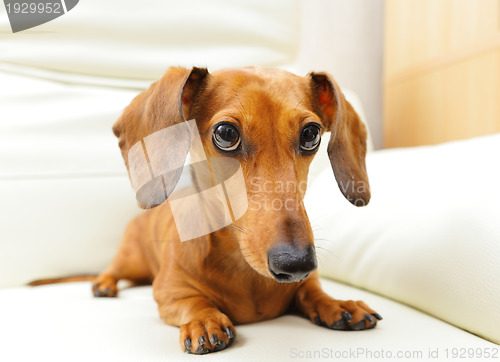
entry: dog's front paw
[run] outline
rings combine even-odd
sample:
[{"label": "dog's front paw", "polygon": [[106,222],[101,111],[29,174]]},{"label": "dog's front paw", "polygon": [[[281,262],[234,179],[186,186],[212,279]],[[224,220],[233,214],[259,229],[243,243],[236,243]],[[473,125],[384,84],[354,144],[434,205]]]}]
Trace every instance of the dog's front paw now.
[{"label": "dog's front paw", "polygon": [[195,320],[180,326],[180,340],[181,348],[187,353],[200,354],[204,354],[212,352],[216,352],[226,348],[232,344],[236,337],[235,330],[230,320],[222,312],[220,315],[208,317],[204,319]]},{"label": "dog's front paw", "polygon": [[369,307],[362,301],[342,301],[327,297],[325,297],[316,301],[309,310],[308,315],[312,322],[318,325],[337,330],[353,330],[357,331],[361,330],[374,328],[378,321],[382,320],[381,316]]},{"label": "dog's front paw", "polygon": [[97,277],[92,286],[92,292],[95,297],[116,297],[118,293],[117,280],[111,276],[107,274],[102,274]]}]

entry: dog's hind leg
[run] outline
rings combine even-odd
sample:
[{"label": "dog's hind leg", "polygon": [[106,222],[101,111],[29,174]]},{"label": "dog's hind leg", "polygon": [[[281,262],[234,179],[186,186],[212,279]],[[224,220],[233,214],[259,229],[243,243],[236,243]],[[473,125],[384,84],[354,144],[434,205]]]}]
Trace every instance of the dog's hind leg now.
[{"label": "dog's hind leg", "polygon": [[117,284],[120,280],[124,279],[138,284],[151,283],[153,279],[153,274],[150,267],[144,246],[141,243],[138,221],[135,219],[129,225],[126,230],[116,255],[111,263],[105,271],[96,277],[92,286],[92,290],[95,297],[116,297],[118,292]]}]

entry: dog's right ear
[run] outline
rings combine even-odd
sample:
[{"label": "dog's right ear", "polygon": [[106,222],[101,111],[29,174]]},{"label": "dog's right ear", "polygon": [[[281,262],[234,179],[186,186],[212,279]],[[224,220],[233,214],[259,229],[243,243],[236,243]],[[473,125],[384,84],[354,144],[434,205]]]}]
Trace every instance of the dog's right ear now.
[{"label": "dog's right ear", "polygon": [[192,130],[187,122],[192,108],[204,86],[206,80],[209,74],[207,70],[202,68],[194,68],[190,70],[184,68],[177,67],[169,69],[161,79],[151,85],[149,89],[138,95],[125,110],[113,126],[113,133],[119,138],[119,146],[140,207],[146,209],[152,208],[164,202],[176,186],[180,178],[185,160],[191,145],[191,134]]},{"label": "dog's right ear", "polygon": [[356,206],[364,206],[368,204],[371,195],[365,163],[367,130],[351,105],[346,100],[339,87],[330,75],[326,73],[309,73],[313,97],[313,104],[317,113],[320,117],[331,134],[328,146],[328,153],[331,165],[339,188],[347,200]]}]

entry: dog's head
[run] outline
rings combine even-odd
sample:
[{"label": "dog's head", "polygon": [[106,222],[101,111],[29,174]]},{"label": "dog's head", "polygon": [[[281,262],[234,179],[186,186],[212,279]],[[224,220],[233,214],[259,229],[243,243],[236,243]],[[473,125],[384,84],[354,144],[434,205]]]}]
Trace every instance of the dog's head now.
[{"label": "dog's head", "polygon": [[[137,190],[140,207],[151,208],[164,202],[181,176],[182,166],[192,144],[186,120],[195,120],[202,146],[208,160],[224,157],[237,160],[241,166],[249,209],[235,223],[242,232],[234,231],[234,237],[238,242],[246,261],[257,272],[281,282],[295,282],[304,279],[317,265],[312,231],[303,203],[309,166],[318,149],[323,132],[332,132],[328,146],[328,154],[338,186],[346,198],[357,207],[369,203],[370,193],[365,166],[366,130],[355,111],[345,99],[332,77],[325,73],[312,73],[303,78],[282,70],[252,68],[226,69],[209,74],[206,69],[171,68],[164,77],[134,99],[113,127],[129,171],[134,170],[135,179],[146,178],[158,162],[156,155],[148,155],[139,160],[134,155],[133,148],[146,149],[149,136],[169,127],[176,127],[173,136],[165,137],[159,149],[167,155],[169,166],[163,178],[146,183]],[[145,168],[140,165],[145,162],[150,166]]]}]

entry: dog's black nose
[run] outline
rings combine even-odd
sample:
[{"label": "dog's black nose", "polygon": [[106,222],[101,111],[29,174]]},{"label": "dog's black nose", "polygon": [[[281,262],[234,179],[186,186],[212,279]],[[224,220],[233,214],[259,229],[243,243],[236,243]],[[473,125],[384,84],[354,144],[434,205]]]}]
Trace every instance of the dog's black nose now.
[{"label": "dog's black nose", "polygon": [[315,250],[312,244],[305,247],[298,247],[287,244],[281,244],[268,251],[268,267],[271,274],[278,282],[298,282],[306,278],[310,273],[316,269],[317,265]]}]

